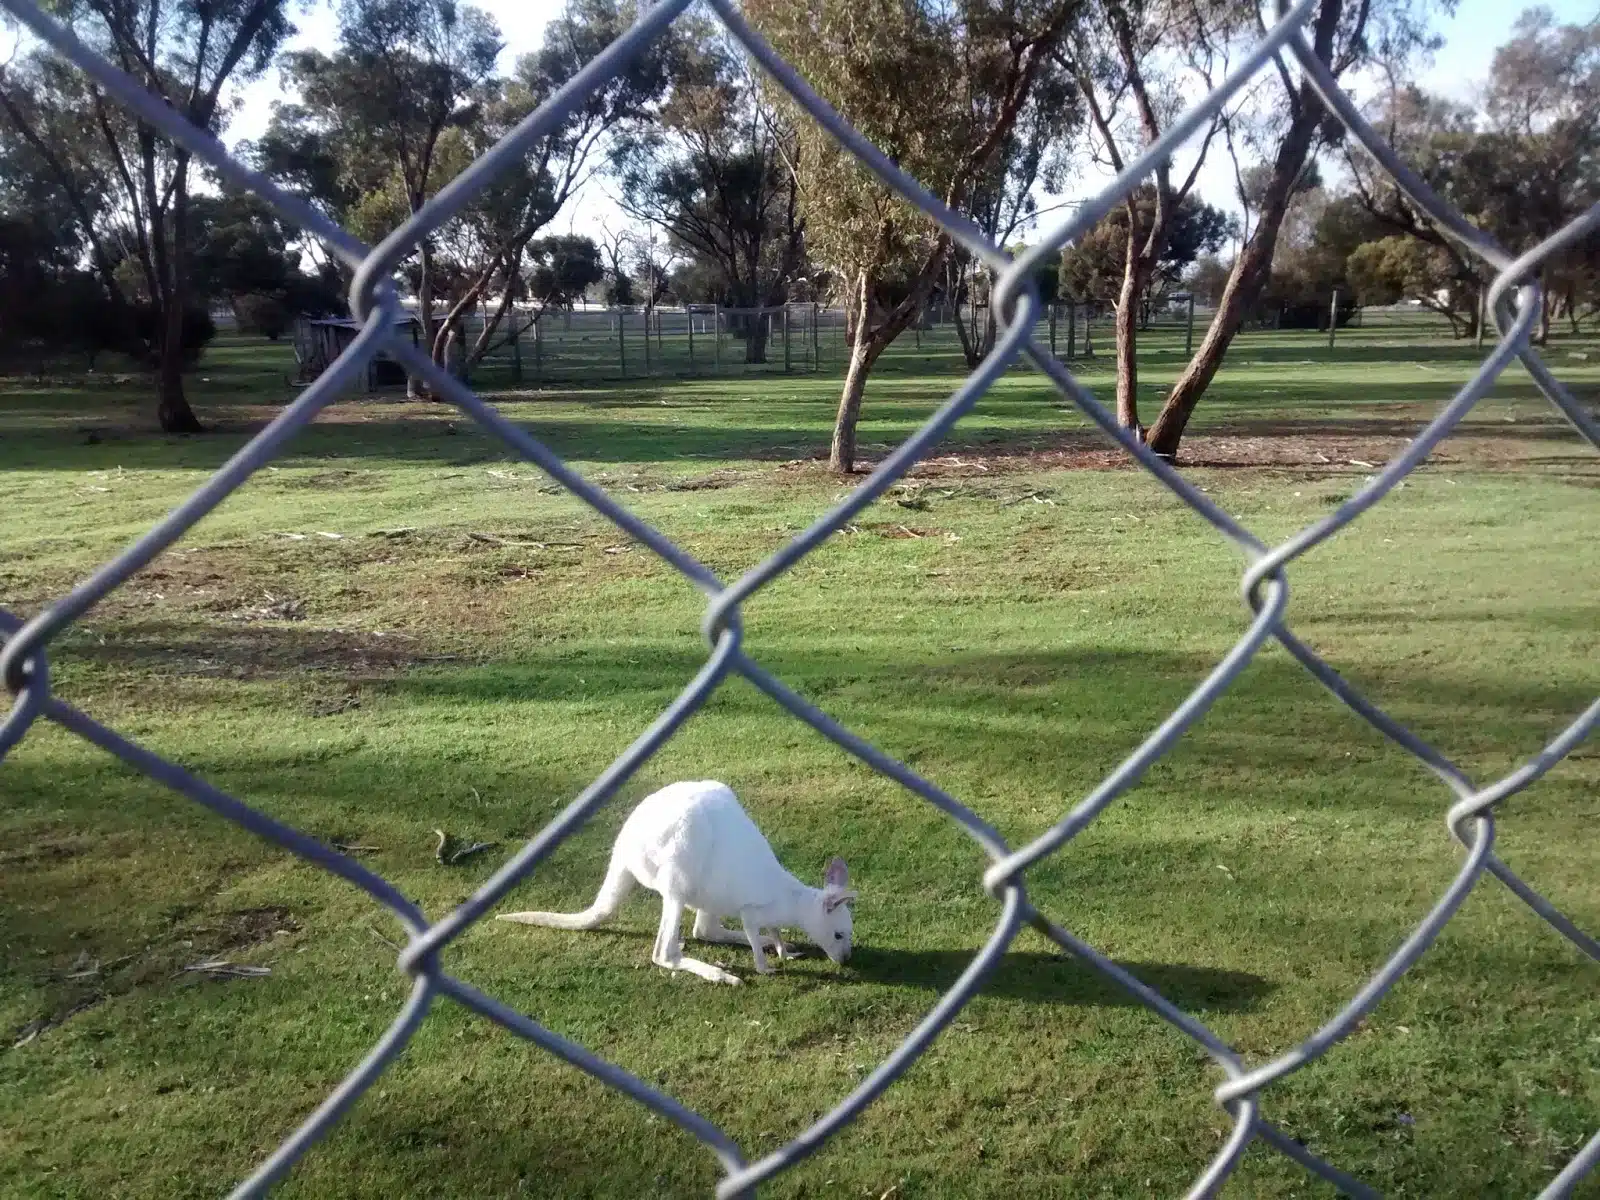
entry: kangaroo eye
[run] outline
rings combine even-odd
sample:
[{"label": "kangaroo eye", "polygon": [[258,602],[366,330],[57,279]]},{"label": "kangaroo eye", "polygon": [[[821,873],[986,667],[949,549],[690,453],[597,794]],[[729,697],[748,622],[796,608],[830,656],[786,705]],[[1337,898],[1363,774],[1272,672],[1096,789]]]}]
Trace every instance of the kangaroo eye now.
[{"label": "kangaroo eye", "polygon": [[834,936],[836,940],[843,940],[844,936],[842,932],[835,932]]}]

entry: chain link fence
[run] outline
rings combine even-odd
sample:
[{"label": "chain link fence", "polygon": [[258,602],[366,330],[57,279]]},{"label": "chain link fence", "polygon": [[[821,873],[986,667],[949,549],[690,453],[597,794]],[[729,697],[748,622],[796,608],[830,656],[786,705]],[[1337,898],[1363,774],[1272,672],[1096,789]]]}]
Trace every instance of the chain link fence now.
[{"label": "chain link fence", "polygon": [[[192,800],[363,890],[400,920],[410,935],[397,966],[411,980],[409,997],[381,1039],[319,1108],[234,1190],[237,1197],[260,1195],[333,1126],[409,1041],[432,1004],[444,995],[513,1031],[676,1123],[703,1143],[724,1168],[716,1196],[737,1197],[815,1151],[900,1077],[980,988],[1026,922],[1200,1045],[1226,1077],[1213,1095],[1232,1120],[1231,1135],[1194,1181],[1189,1196],[1213,1194],[1258,1139],[1351,1196],[1375,1196],[1372,1189],[1316,1155],[1263,1115],[1271,1084],[1314,1061],[1353,1029],[1421,956],[1486,873],[1494,876],[1584,954],[1600,961],[1600,947],[1493,854],[1497,805],[1539,779],[1600,723],[1599,699],[1515,772],[1488,783],[1476,782],[1347,683],[1285,624],[1289,564],[1373,507],[1427,456],[1516,359],[1585,439],[1600,449],[1600,427],[1536,356],[1529,340],[1541,306],[1536,276],[1544,259],[1600,229],[1600,205],[1521,257],[1510,256],[1452,210],[1384,144],[1311,50],[1301,31],[1318,0],[1297,0],[1215,92],[1183,116],[1111,185],[1015,262],[901,171],[829,108],[743,20],[730,0],[706,0],[710,9],[764,70],[874,174],[945,227],[961,245],[1001,275],[994,302],[1006,319],[992,352],[928,421],[842,502],[763,563],[729,584],[581,476],[395,332],[400,307],[390,279],[405,253],[679,17],[692,0],[661,0],[539,109],[377,247],[370,249],[231,157],[222,145],[88,48],[28,0],[2,0],[22,23],[143,120],[208,163],[228,182],[255,191],[354,267],[353,310],[362,328],[335,362],[267,427],[149,532],[61,599],[26,622],[0,612],[0,675],[15,700],[0,728],[1,757],[40,719],[52,721]],[[369,359],[382,350],[692,582],[709,598],[703,628],[711,650],[696,677],[622,755],[461,906],[433,922],[385,879],[120,735],[51,693],[46,647],[50,640],[183,535],[364,374]],[[449,974],[445,950],[590,817],[732,673],[741,674],[794,716],[956,820],[991,859],[981,884],[1000,907],[993,933],[962,974],[896,1050],[828,1113],[781,1148],[752,1162],[727,1134],[677,1100]],[[1245,556],[1242,594],[1252,617],[1247,630],[1205,679],[1092,793],[1031,844],[1013,849],[972,810],[820,712],[755,661],[742,646],[741,606],[865,508],[923,457],[1006,369],[1029,358],[1086,416]],[[1417,202],[1495,277],[1489,300],[1501,336],[1468,382],[1421,432],[1355,495],[1278,546],[1267,546],[1124,430],[1037,336],[1042,306],[1030,283],[1039,264],[1092,225],[1271,60],[1290,57],[1344,126]],[[1126,790],[1190,728],[1269,640],[1275,640],[1349,708],[1429,768],[1447,791],[1446,826],[1466,851],[1459,872],[1412,932],[1349,1002],[1303,1041],[1267,1063],[1249,1065],[1219,1036],[1030,904],[1025,887],[1028,867],[1060,849]],[[1544,1197],[1566,1196],[1600,1160],[1597,1133],[1542,1191]]]}]

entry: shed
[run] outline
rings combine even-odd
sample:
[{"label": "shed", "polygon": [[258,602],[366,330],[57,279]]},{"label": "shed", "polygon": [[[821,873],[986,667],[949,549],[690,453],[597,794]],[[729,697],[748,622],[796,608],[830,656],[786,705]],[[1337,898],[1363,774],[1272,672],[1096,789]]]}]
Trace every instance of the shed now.
[{"label": "shed", "polygon": [[[355,339],[362,327],[361,323],[349,318],[311,318],[303,316],[297,319],[294,332],[294,349],[298,367],[297,383],[308,383],[320,376]],[[403,366],[381,351],[367,364],[366,385],[369,391],[382,387],[404,385],[408,378]],[[395,328],[409,327],[413,347],[419,344],[420,322],[414,314],[395,318]]]}]

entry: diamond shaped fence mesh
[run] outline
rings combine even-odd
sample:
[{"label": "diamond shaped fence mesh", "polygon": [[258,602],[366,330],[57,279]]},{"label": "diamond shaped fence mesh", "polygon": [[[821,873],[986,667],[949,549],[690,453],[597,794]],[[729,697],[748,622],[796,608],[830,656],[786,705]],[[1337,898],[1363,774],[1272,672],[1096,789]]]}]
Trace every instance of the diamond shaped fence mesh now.
[{"label": "diamond shaped fence mesh", "polygon": [[[923,211],[1001,278],[994,301],[1007,320],[992,352],[923,426],[831,511],[739,579],[726,583],[393,332],[399,307],[391,278],[409,251],[664,31],[692,0],[660,0],[551,98],[375,248],[368,247],[253,170],[27,0],[0,0],[24,26],[137,116],[209,165],[230,185],[252,190],[355,270],[351,306],[363,329],[334,363],[270,424],[152,529],[66,595],[26,622],[0,609],[0,674],[14,702],[0,726],[0,760],[41,720],[51,721],[223,817],[361,889],[396,916],[410,935],[397,964],[410,981],[410,995],[385,1033],[321,1106],[233,1191],[236,1197],[260,1196],[324,1135],[402,1051],[435,1001],[443,995],[520,1035],[673,1122],[704,1144],[723,1167],[717,1197],[738,1197],[817,1150],[905,1073],[984,983],[1026,922],[1198,1044],[1225,1076],[1213,1097],[1232,1119],[1232,1132],[1186,1193],[1201,1197],[1217,1191],[1257,1139],[1351,1196],[1376,1196],[1373,1189],[1317,1156],[1263,1116],[1263,1098],[1273,1083],[1311,1063],[1353,1030],[1428,948],[1486,873],[1493,876],[1585,955],[1600,962],[1600,947],[1493,853],[1497,806],[1544,775],[1600,724],[1600,698],[1519,768],[1494,781],[1476,782],[1342,678],[1285,624],[1289,564],[1360,517],[1407,477],[1517,360],[1582,437],[1600,450],[1600,425],[1542,363],[1531,342],[1542,299],[1536,276],[1544,260],[1600,229],[1599,205],[1520,257],[1507,253],[1443,201],[1372,129],[1303,36],[1318,0],[1298,0],[1226,78],[1106,188],[1016,260],[910,178],[828,106],[740,16],[732,0],[705,0],[712,13],[772,79],[880,180]],[[50,640],[173,544],[354,383],[382,351],[605,518],[660,557],[706,595],[707,662],[673,702],[602,774],[458,908],[434,922],[384,879],[340,852],[268,816],[100,723],[52,693],[46,651]],[[781,1148],[752,1161],[725,1132],[669,1095],[447,973],[443,952],[597,811],[734,672],[743,676],[789,713],[958,822],[990,858],[980,885],[1000,908],[987,943],[916,1028],[834,1108]],[[1252,621],[1233,647],[1175,710],[1084,799],[1032,843],[1015,849],[970,809],[817,709],[757,663],[742,647],[741,606],[868,506],[926,455],[1012,363],[1029,358],[1082,413],[1245,557],[1241,591]],[[1333,115],[1420,209],[1495,276],[1487,299],[1501,336],[1470,379],[1399,453],[1333,512],[1274,547],[1262,542],[1128,432],[1033,334],[1042,306],[1029,281],[1036,267],[1086,231],[1269,64],[1293,62]],[[1031,904],[1025,891],[1028,867],[1063,848],[1173,746],[1272,639],[1346,706],[1427,767],[1443,786],[1447,829],[1465,850],[1458,872],[1428,913],[1346,1005],[1297,1045],[1267,1063],[1252,1066],[1210,1029]],[[1539,1195],[1566,1196],[1600,1161],[1597,1132]]]}]

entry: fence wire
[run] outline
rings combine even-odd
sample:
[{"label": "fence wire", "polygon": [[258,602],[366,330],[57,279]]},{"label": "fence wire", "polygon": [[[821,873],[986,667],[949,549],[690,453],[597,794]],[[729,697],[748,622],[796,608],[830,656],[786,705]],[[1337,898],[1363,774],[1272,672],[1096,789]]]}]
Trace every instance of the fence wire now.
[{"label": "fence wire", "polygon": [[[408,252],[668,27],[693,0],[660,0],[542,106],[372,250],[257,173],[26,0],[0,0],[24,25],[142,119],[208,163],[229,183],[255,191],[355,269],[351,304],[362,331],[332,366],[200,488],[132,545],[30,621],[0,611],[0,674],[15,700],[0,729],[0,759],[42,718],[54,722],[205,807],[362,889],[397,917],[410,935],[397,966],[412,982],[408,1000],[380,1040],[319,1108],[232,1192],[237,1198],[261,1195],[336,1122],[403,1049],[438,996],[448,996],[669,1118],[704,1144],[723,1166],[717,1197],[750,1196],[757,1185],[814,1152],[903,1074],[979,989],[1027,922],[1200,1045],[1226,1076],[1213,1098],[1233,1119],[1232,1133],[1186,1194],[1213,1194],[1258,1139],[1353,1197],[1378,1194],[1263,1117],[1263,1095],[1272,1083],[1311,1063],[1352,1030],[1423,954],[1487,871],[1583,953],[1600,962],[1600,946],[1493,854],[1496,806],[1541,777],[1600,724],[1600,698],[1524,765],[1487,785],[1477,782],[1346,682],[1284,623],[1290,563],[1374,506],[1430,453],[1516,359],[1585,440],[1600,450],[1600,427],[1539,359],[1530,338],[1543,299],[1535,277],[1546,259],[1600,229],[1600,204],[1519,258],[1508,254],[1441,199],[1383,142],[1313,52],[1301,31],[1319,0],[1298,0],[1231,74],[1101,193],[1015,261],[900,170],[829,107],[742,19],[731,0],[705,0],[715,16],[774,80],[876,176],[943,226],[961,245],[1001,274],[994,302],[1007,320],[992,352],[930,419],[842,502],[765,561],[728,584],[392,332],[399,307],[391,278]],[[435,923],[374,872],[118,734],[51,693],[46,648],[50,640],[182,536],[363,375],[369,359],[382,350],[704,591],[708,659],[693,680],[620,757],[466,901]],[[780,1149],[751,1161],[729,1135],[668,1095],[447,973],[443,951],[586,821],[674,734],[731,672],[744,676],[794,716],[955,819],[991,859],[981,884],[1001,909],[985,947],[898,1048],[827,1114]],[[1205,680],[1093,791],[1032,844],[1014,849],[961,802],[832,720],[760,666],[742,647],[741,606],[864,509],[923,457],[1011,363],[1029,357],[1083,413],[1245,556],[1242,595],[1254,619]],[[1126,431],[1034,334],[1042,307],[1030,282],[1038,265],[1089,229],[1271,60],[1291,57],[1334,115],[1424,211],[1495,275],[1489,298],[1501,337],[1469,381],[1400,453],[1339,508],[1277,546],[1267,546]],[[1266,1064],[1250,1066],[1221,1037],[1029,903],[1026,870],[1070,841],[1191,728],[1269,640],[1275,640],[1345,705],[1429,768],[1451,794],[1446,827],[1467,851],[1459,871],[1426,916],[1346,1006],[1297,1045]],[[1598,1132],[1539,1193],[1565,1197],[1600,1160]]]}]

